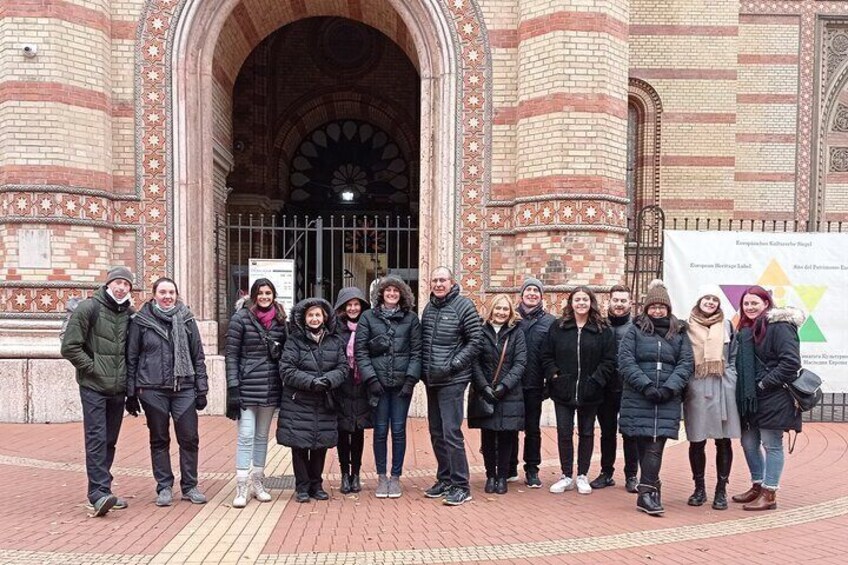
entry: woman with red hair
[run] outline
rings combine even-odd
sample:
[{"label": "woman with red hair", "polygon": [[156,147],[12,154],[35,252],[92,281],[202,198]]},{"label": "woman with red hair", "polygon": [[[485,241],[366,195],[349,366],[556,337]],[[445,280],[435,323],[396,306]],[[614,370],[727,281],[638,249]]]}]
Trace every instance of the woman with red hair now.
[{"label": "woman with red hair", "polygon": [[745,291],[740,302],[739,345],[736,363],[738,375],[737,388],[737,402],[742,423],[742,446],[751,475],[752,485],[747,492],[732,497],[734,502],[744,503],[743,509],[753,511],[769,510],[777,507],[776,496],[784,464],[783,433],[790,430],[801,431],[801,412],[795,407],[792,397],[784,385],[796,379],[801,367],[798,330],[806,318],[801,311],[793,308],[775,308],[772,296],[761,286],[752,286]]}]

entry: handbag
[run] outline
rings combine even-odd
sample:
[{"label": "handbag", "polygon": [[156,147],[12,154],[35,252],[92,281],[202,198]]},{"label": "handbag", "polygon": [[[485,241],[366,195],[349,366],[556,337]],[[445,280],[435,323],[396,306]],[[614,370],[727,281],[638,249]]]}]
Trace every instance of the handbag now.
[{"label": "handbag", "polygon": [[[495,409],[495,405],[489,402],[478,393],[474,397],[475,412],[484,417],[488,417],[494,415]],[[504,362],[506,350],[509,342],[509,337],[507,337],[504,343],[501,353],[498,365],[495,372],[492,382],[493,386],[497,385]]]},{"label": "handbag", "polygon": [[789,383],[783,385],[793,399],[796,409],[801,412],[805,412],[811,410],[818,405],[822,398],[823,394],[821,389],[822,381],[821,377],[809,369],[801,368],[796,379]]}]

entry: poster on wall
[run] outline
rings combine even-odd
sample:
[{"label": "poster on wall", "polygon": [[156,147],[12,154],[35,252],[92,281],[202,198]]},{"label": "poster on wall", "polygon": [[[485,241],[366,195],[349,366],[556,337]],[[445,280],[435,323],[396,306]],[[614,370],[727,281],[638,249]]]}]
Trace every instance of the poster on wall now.
[{"label": "poster on wall", "polygon": [[277,300],[282,303],[287,314],[291,312],[295,299],[295,265],[294,260],[280,259],[249,259],[249,288],[253,285],[254,281],[260,278],[268,278],[274,285],[277,292]]},{"label": "poster on wall", "polygon": [[777,307],[794,306],[804,311],[806,319],[799,332],[803,365],[822,376],[824,392],[848,392],[848,262],[848,233],[801,233],[664,231],[664,276],[676,315],[682,319],[687,318],[696,301],[698,285],[709,283],[719,285],[724,295],[720,297],[723,311],[736,322],[741,295],[747,287],[757,284],[770,291]]}]

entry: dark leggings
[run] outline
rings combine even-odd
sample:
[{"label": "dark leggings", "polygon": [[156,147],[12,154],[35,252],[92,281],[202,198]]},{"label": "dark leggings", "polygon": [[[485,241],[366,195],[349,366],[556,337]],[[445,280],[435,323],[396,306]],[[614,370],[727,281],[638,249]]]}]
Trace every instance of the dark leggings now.
[{"label": "dark leggings", "polygon": [[650,486],[659,487],[659,475],[662,463],[663,453],[667,438],[662,437],[654,438],[646,436],[637,436],[635,439],[638,445],[639,461],[639,465],[641,472],[641,479],[639,483]]},{"label": "dark leggings", "polygon": [[[718,477],[726,480],[729,476],[732,464],[733,456],[731,440],[728,438],[715,439],[716,453],[716,469]],[[690,442],[689,447],[689,455],[690,465],[693,475],[693,480],[700,482],[704,481],[706,466],[706,440],[699,442]]]},{"label": "dark leggings", "polygon": [[495,431],[482,429],[481,432],[481,444],[486,472],[487,478],[500,478],[504,479],[508,478],[509,472],[510,462],[512,455],[514,443],[516,439],[516,433],[512,431]]},{"label": "dark leggings", "polygon": [[360,430],[353,432],[347,432],[340,429],[337,449],[340,466],[342,474],[347,474],[358,475],[360,472],[364,447],[364,430]]}]

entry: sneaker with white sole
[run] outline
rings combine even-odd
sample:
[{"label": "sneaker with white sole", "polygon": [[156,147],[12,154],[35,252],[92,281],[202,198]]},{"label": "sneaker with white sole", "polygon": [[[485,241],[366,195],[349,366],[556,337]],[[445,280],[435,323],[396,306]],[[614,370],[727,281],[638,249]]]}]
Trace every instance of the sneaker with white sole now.
[{"label": "sneaker with white sole", "polygon": [[576,482],[576,486],[578,493],[586,495],[591,494],[592,488],[589,483],[588,477],[585,475],[578,475]]},{"label": "sneaker with white sole", "polygon": [[250,475],[250,489],[252,492],[254,498],[261,502],[268,502],[272,500],[272,496],[265,488],[263,483],[264,473],[255,472]]},{"label": "sneaker with white sole", "polygon": [[552,493],[562,493],[566,491],[573,490],[575,486],[572,478],[561,474],[561,478],[550,487],[549,490]]},{"label": "sneaker with white sole", "polygon": [[236,485],[236,489],[234,498],[232,503],[232,507],[237,508],[242,508],[246,507],[249,494],[249,489],[247,480],[238,480]]}]

